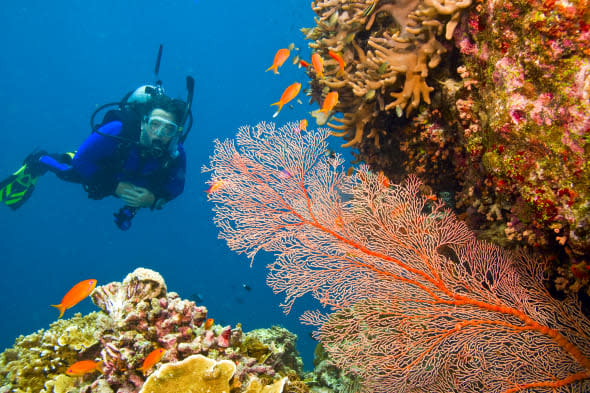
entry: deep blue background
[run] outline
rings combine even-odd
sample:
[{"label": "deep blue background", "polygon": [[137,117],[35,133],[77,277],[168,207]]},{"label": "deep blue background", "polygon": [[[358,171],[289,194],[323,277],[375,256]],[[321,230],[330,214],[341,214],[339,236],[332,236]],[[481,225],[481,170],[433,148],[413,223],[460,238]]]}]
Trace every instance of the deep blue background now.
[{"label": "deep blue background", "polygon": [[[204,190],[207,177],[199,172],[213,150],[213,140],[233,137],[238,126],[270,120],[275,108],[268,105],[278,100],[285,86],[299,80],[306,88],[308,77],[288,60],[277,75],[265,71],[271,64],[275,51],[294,42],[308,58],[310,52],[299,28],[314,26],[309,0],[253,1],[180,0],[176,1],[134,0],[72,0],[55,2],[35,1],[4,3],[1,12],[2,59],[0,63],[0,125],[0,175],[5,176],[17,169],[25,156],[37,147],[53,152],[73,150],[89,133],[89,116],[98,105],[118,100],[129,90],[154,81],[153,68],[159,43],[165,44],[160,74],[168,95],[185,98],[185,75],[190,74],[197,80],[194,106],[195,124],[187,143],[188,175],[184,194],[158,212],[141,211],[134,219],[133,228],[124,234],[112,223],[112,215],[122,204],[112,197],[99,202],[88,199],[79,185],[61,182],[51,173],[39,180],[34,196],[16,213],[0,205],[0,247],[2,298],[0,305],[0,349],[12,345],[16,337],[46,327],[57,318],[57,311],[48,305],[58,303],[69,288],[82,279],[96,278],[100,284],[122,280],[127,273],[140,266],[155,269],[163,275],[170,291],[177,291],[184,299],[200,292],[211,316],[224,325],[241,322],[245,331],[278,323],[297,333],[306,368],[310,368],[314,343],[309,336],[311,328],[300,325],[297,317],[314,303],[299,302],[288,317],[278,307],[283,298],[274,295],[265,284],[265,267],[271,255],[260,255],[251,269],[245,256],[236,255],[218,238]],[[298,120],[313,108],[300,92],[304,105],[283,109],[277,122]],[[88,299],[66,313],[66,317],[96,309]],[[243,283],[253,288],[244,291]]]}]

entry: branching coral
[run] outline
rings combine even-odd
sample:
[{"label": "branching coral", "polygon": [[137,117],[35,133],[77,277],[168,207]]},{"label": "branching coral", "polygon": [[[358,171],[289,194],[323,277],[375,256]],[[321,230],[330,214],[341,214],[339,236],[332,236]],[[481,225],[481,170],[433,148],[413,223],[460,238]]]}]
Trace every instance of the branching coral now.
[{"label": "branching coral", "polygon": [[[340,100],[336,110],[344,115],[343,120],[335,119],[328,125],[343,131],[336,134],[350,140],[345,146],[359,145],[366,138],[371,138],[377,146],[383,129],[374,123],[383,123],[377,118],[405,111],[407,118],[418,108],[421,102],[430,103],[430,93],[434,89],[425,82],[430,70],[440,63],[442,55],[446,50],[438,39],[444,32],[447,39],[451,38],[463,10],[471,4],[471,0],[458,1],[410,0],[392,2],[387,0],[341,1],[315,1],[311,6],[318,15],[316,28],[303,30],[307,37],[314,41],[309,45],[324,58],[326,67],[325,78],[312,80],[312,97],[319,102],[328,90],[338,90]],[[343,73],[339,72],[338,63],[327,56],[329,51],[342,53],[342,57],[348,65]],[[320,117],[318,123],[323,125],[327,119]],[[315,73],[310,69],[309,76],[315,79]]]}]

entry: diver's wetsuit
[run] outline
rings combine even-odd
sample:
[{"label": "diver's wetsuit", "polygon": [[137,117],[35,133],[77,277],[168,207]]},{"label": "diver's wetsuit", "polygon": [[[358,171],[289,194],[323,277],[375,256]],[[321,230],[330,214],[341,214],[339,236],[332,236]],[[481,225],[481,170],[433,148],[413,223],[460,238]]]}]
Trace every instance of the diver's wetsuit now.
[{"label": "diver's wetsuit", "polygon": [[124,138],[124,140],[139,141],[140,129],[140,121],[138,116],[132,112],[110,111],[106,116],[98,132],[93,132],[82,144],[71,159],[68,155],[42,155],[39,161],[48,169],[64,180],[83,184],[91,199],[100,199],[114,194],[119,182],[128,182],[136,186],[143,187],[152,192],[155,196],[156,201],[152,207],[157,207],[175,198],[183,192],[185,180],[186,158],[183,147],[179,144],[174,158],[167,154],[162,158],[158,158],[150,154],[148,150],[135,143],[126,142],[108,135]]}]

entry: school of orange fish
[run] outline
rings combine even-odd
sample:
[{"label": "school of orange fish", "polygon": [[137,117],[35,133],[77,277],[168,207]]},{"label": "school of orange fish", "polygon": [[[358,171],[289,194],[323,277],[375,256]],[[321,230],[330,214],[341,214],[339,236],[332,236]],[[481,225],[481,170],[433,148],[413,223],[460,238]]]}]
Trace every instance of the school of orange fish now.
[{"label": "school of orange fish", "polygon": [[[320,109],[312,112],[311,115],[317,118],[321,115],[323,119],[327,119],[335,113],[334,109],[339,102],[338,91],[331,91],[326,94]],[[297,56],[293,59],[293,64],[306,69],[312,67],[316,77],[320,79],[324,79],[324,59],[315,51],[311,57],[311,64]],[[277,111],[273,114],[273,118],[277,117],[284,105],[296,98],[301,89],[301,83],[295,82],[285,88],[279,100],[270,105],[278,107]],[[278,70],[286,61],[289,57],[291,52],[294,48],[294,44],[290,44],[288,48],[282,48],[277,50],[274,57],[272,65],[266,71],[272,71],[276,74],[280,74]],[[346,65],[340,54],[329,50],[329,56],[333,58],[338,64],[338,75],[344,75]],[[209,194],[214,193],[224,186],[224,179],[216,179],[209,182],[209,187],[205,192]],[[304,118],[299,121],[299,131],[306,131],[308,124],[308,120]],[[284,180],[292,176],[286,169],[282,169],[278,176]]]},{"label": "school of orange fish", "polygon": [[[297,97],[301,88],[301,83],[295,82],[287,87],[283,92],[279,101],[272,104],[278,106],[278,110],[274,113],[273,117],[277,117],[283,106]],[[272,70],[275,74],[279,74],[278,68],[282,66],[289,57],[294,45],[292,44],[287,48],[282,48],[276,51],[272,65],[266,71]],[[318,113],[322,113],[326,118],[330,116],[334,108],[338,102],[338,93],[335,91],[331,91],[325,97]],[[324,59],[315,51],[311,57],[311,65],[317,78],[324,79]],[[329,55],[338,63],[339,67],[338,71],[339,75],[344,75],[346,65],[340,54],[329,50]],[[310,67],[310,63],[296,56],[292,64],[298,64],[298,66],[306,68]],[[300,129],[305,131],[308,123],[306,119],[300,120]]]}]

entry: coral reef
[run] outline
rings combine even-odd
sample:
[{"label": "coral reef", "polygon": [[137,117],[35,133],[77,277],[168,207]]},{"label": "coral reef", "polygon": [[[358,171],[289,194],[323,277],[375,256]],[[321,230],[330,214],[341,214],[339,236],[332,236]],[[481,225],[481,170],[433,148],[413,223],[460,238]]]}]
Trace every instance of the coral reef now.
[{"label": "coral reef", "polygon": [[[345,115],[329,124],[358,149],[357,159],[384,173],[394,181],[399,181],[408,173],[419,174],[425,183],[424,191],[442,198],[442,192],[480,237],[511,248],[525,248],[552,256],[550,287],[556,290],[590,295],[590,169],[588,165],[590,153],[590,8],[585,0],[567,2],[531,0],[462,2],[435,2],[419,1],[314,2],[317,26],[304,30],[312,48],[324,54],[327,50],[342,51],[347,64],[347,75],[341,76],[329,60],[325,79],[317,79],[310,70],[312,97],[317,100],[329,89],[337,89],[342,100],[336,109]],[[410,68],[416,71],[411,77],[406,75],[401,88],[399,75]]]},{"label": "coral reef", "polygon": [[338,367],[331,358],[321,343],[318,343],[314,352],[314,370],[306,375],[306,380],[312,391],[331,392],[359,392],[361,387],[360,379],[351,373],[347,374],[343,369]]},{"label": "coral reef", "polygon": [[[286,378],[295,386],[300,386],[302,373],[301,361],[295,348],[296,336],[284,329],[275,327],[266,332],[262,329],[244,335],[239,324],[234,327],[214,325],[205,329],[204,322],[207,317],[207,309],[190,301],[181,299],[176,292],[168,292],[163,278],[158,273],[148,269],[138,268],[121,282],[113,282],[97,287],[91,295],[93,302],[103,310],[83,317],[78,314],[71,319],[56,321],[48,330],[17,338],[15,346],[0,355],[0,384],[14,393],[99,393],[138,393],[149,379],[152,387],[162,382],[163,375],[169,375],[191,363],[195,355],[210,358],[208,361],[231,365],[231,388],[233,392],[247,391],[249,382],[256,378],[260,380],[261,389],[251,391],[278,392],[292,384],[284,380],[280,389],[272,388],[274,382]],[[96,372],[75,378],[64,375],[68,366],[79,360],[102,360],[102,373]],[[161,360],[144,374],[139,369],[147,355],[157,347],[166,351]],[[172,391],[162,387],[146,388],[142,391]],[[171,381],[166,376],[167,384],[185,384],[180,381]]]},{"label": "coral reef", "polygon": [[301,359],[297,354],[296,346],[297,336],[281,326],[274,326],[269,329],[257,329],[249,332],[244,338],[242,342],[243,351],[247,354],[256,358],[259,363],[265,363],[275,365],[285,368],[285,372],[293,371],[300,376],[303,372],[303,364]]}]

